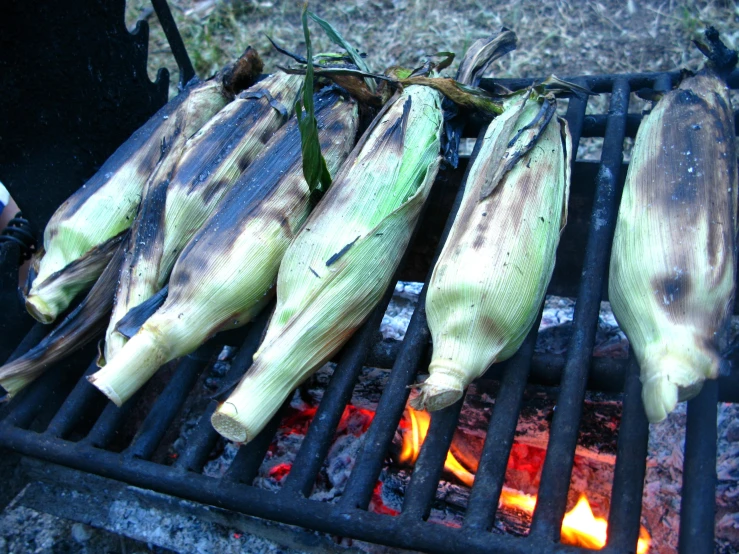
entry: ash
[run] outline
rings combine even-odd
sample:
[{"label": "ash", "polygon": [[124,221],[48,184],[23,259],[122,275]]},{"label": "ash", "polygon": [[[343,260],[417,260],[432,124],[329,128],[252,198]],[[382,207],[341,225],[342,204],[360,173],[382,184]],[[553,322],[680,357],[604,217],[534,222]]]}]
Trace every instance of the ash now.
[{"label": "ash", "polygon": [[[565,354],[572,332],[572,325],[575,303],[573,299],[548,295],[546,298],[536,346],[536,353]],[[395,292],[383,318],[380,330],[384,339],[403,340],[405,333],[423,287],[423,283],[399,281],[396,285]],[[618,326],[608,302],[602,302],[593,355],[599,357],[628,358],[628,340]]]},{"label": "ash", "polygon": [[37,511],[19,504],[14,501],[0,515],[0,553],[5,554],[28,552],[47,554],[67,553],[72,554],[90,554],[102,552],[127,552],[135,554],[153,553],[164,554],[172,551],[148,543],[122,536],[112,532]]},{"label": "ash", "polygon": [[399,281],[396,285],[392,299],[383,317],[381,325],[380,331],[385,339],[403,340],[412,315],[423,287],[423,283]]},{"label": "ash", "polygon": [[[675,552],[677,548],[679,525],[680,495],[682,485],[683,451],[685,439],[686,403],[682,403],[662,422],[650,426],[648,463],[643,498],[643,516],[653,539],[653,552],[664,554]],[[736,552],[739,544],[739,406],[728,403],[720,403],[718,407],[718,444],[716,506],[716,552]]]}]

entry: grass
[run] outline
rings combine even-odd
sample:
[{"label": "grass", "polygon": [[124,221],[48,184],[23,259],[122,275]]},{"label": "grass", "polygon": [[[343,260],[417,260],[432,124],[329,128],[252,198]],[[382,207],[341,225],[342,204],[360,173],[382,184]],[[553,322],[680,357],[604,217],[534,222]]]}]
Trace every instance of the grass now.
[{"label": "grass", "polygon": [[[546,0],[453,0],[449,2],[430,0],[358,0],[348,2],[334,1],[311,3],[311,9],[334,25],[355,47],[366,53],[369,65],[377,72],[394,65],[417,66],[428,55],[441,51],[456,52],[458,61],[471,43],[506,26],[518,33],[519,49],[490,66],[489,75],[500,77],[544,77],[552,73],[562,77],[587,74],[665,71],[681,68],[696,69],[702,64],[702,56],[691,42],[708,24],[715,26],[729,47],[739,48],[739,7],[731,0],[700,1],[696,0]],[[240,54],[247,45],[255,47],[263,58],[266,73],[289,61],[273,49],[266,37],[271,37],[288,49],[302,54],[305,50],[300,23],[301,3],[292,1],[244,0],[168,0],[198,76],[207,77]],[[172,76],[170,95],[176,94],[177,70],[166,40],[147,0],[128,0],[126,14],[129,27],[142,17],[151,25],[149,74],[153,79],[159,67],[168,67]],[[602,139],[582,139],[578,159],[599,159]],[[316,25],[311,26],[315,52],[336,49]],[[604,113],[608,108],[608,96],[603,94],[588,101],[588,113]],[[632,94],[630,112],[640,112],[646,104]]]},{"label": "grass", "polygon": [[[440,2],[429,0],[357,0],[353,2],[314,2],[310,7],[330,22],[359,49],[367,53],[370,66],[379,71],[393,65],[415,66],[427,55],[439,51],[454,51],[459,57],[473,41],[506,26],[518,33],[520,48],[491,67],[491,75],[502,77],[545,76],[550,73],[562,75],[672,70],[683,67],[697,69],[702,57],[689,41],[708,24],[716,25],[728,46],[739,47],[739,7],[727,0],[700,1],[648,0],[582,0],[462,1]],[[267,34],[290,50],[304,53],[300,21],[301,4],[297,2],[242,0],[170,0],[170,5],[198,75],[207,77],[229,60],[234,58],[249,44],[258,49],[269,72],[287,61],[270,47]],[[129,0],[126,10],[129,26],[142,16],[151,24],[150,53],[150,76],[163,66],[177,72],[167,43],[147,0]],[[313,25],[316,51],[334,49],[326,37]]]}]

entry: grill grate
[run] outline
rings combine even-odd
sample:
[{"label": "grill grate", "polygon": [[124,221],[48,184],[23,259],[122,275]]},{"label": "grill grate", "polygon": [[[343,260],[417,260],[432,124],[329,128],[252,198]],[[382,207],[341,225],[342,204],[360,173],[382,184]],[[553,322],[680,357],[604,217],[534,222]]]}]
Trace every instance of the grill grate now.
[{"label": "grill grate", "polygon": [[[0,426],[0,444],[19,452],[147,488],[257,516],[378,543],[433,552],[566,552],[583,550],[558,543],[565,508],[600,303],[618,207],[623,140],[627,130],[629,93],[646,80],[656,88],[668,88],[674,74],[612,77],[610,104],[605,126],[603,152],[595,183],[594,209],[599,220],[590,227],[568,353],[560,378],[560,388],[531,531],[528,537],[500,536],[491,531],[524,392],[530,371],[537,332],[532,331],[517,354],[503,365],[501,384],[461,530],[426,522],[463,401],[432,415],[429,434],[416,463],[399,517],[367,512],[373,489],[409,396],[407,386],[413,382],[429,342],[422,294],[358,457],[339,504],[329,504],[307,499],[344,409],[347,404],[392,293],[392,286],[369,320],[344,349],[335,372],[282,489],[276,494],[250,486],[280,420],[280,414],[256,440],[241,448],[227,474],[221,480],[199,474],[217,437],[208,421],[217,401],[208,406],[179,459],[170,466],[149,461],[215,348],[213,343],[184,358],[140,425],[134,438],[120,454],[107,449],[137,400],[118,408],[109,403],[83,439],[73,443],[65,437],[100,398],[82,376],[66,398],[57,397],[67,376],[64,371],[51,371],[11,403]],[[720,382],[712,382],[689,404],[679,551],[710,551],[713,543],[716,443],[716,406]],[[641,403],[637,364],[631,361],[625,378],[624,401],[609,521],[609,551],[633,551],[638,538],[648,433],[648,427]],[[265,314],[248,328],[246,339],[225,381],[235,380],[245,372],[267,319]],[[587,100],[572,98],[566,114],[576,145],[588,120],[600,119],[585,115]],[[50,405],[59,406],[43,431],[29,429],[35,418]],[[582,77],[578,81],[597,90],[607,88],[608,77]],[[38,340],[38,329],[34,329],[16,354]],[[507,82],[510,87],[528,84]]]},{"label": "grill grate", "polygon": [[[590,191],[595,190],[591,214],[598,213],[597,222],[590,222],[579,281],[575,281],[577,298],[572,335],[564,362],[540,368],[534,362],[537,323],[516,356],[488,372],[501,382],[461,529],[426,522],[464,399],[432,416],[429,433],[414,468],[399,517],[368,512],[373,490],[408,398],[408,388],[421,368],[429,343],[423,293],[395,357],[392,371],[340,501],[333,504],[307,499],[369,352],[392,293],[392,286],[368,320],[342,351],[336,368],[283,487],[276,493],[251,486],[278,426],[280,412],[255,440],[241,448],[226,474],[220,480],[200,473],[218,437],[209,422],[218,401],[209,403],[179,457],[171,466],[150,461],[217,346],[214,341],[182,360],[159,395],[145,403],[148,387],[120,409],[110,403],[102,407],[100,395],[84,378],[96,369],[93,361],[80,376],[89,353],[48,372],[3,409],[0,424],[0,445],[24,454],[138,486],[264,518],[367,541],[429,552],[581,552],[585,549],[559,544],[560,526],[565,510],[585,390],[594,384],[623,392],[623,405],[609,519],[608,552],[633,552],[638,538],[648,436],[637,363],[594,363],[591,356],[620,195],[624,136],[634,136],[641,116],[627,113],[631,91],[647,88],[667,91],[678,78],[679,72],[566,78],[610,96],[608,115],[586,115],[587,99],[570,98],[567,111],[575,152],[581,137],[604,137],[601,160]],[[529,380],[560,385],[531,533],[526,537],[493,534],[492,529],[525,388]],[[700,395],[688,403],[688,412],[679,543],[680,552],[708,552],[713,550],[716,476],[717,400],[739,402],[739,381],[732,375],[707,383]],[[245,330],[245,340],[223,381],[236,382],[247,370],[268,318],[265,312]],[[174,49],[183,79],[193,70],[164,1],[153,2],[175,44]],[[122,427],[143,404],[147,410],[132,439],[118,452]],[[16,357],[39,341],[45,330],[37,324],[14,352]],[[81,440],[69,440],[81,420],[100,413]],[[529,85],[531,80],[507,80],[503,84],[515,90]],[[446,235],[462,196],[459,191],[442,237]],[[739,89],[739,72],[733,72],[730,86]]]}]

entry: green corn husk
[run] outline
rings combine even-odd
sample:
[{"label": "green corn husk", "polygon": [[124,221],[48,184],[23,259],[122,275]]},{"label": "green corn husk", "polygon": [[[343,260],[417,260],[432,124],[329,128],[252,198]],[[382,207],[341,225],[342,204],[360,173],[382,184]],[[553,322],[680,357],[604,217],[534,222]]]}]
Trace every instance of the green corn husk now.
[{"label": "green corn husk", "polygon": [[130,310],[149,299],[166,284],[173,266],[182,249],[213,212],[222,198],[277,131],[289,118],[302,83],[302,77],[276,74],[266,78],[242,93],[215,116],[195,135],[189,140],[182,155],[170,175],[157,175],[158,180],[152,184],[132,229],[131,247],[122,270],[112,316],[106,333],[105,358],[110,359],[116,356],[127,340],[125,336],[116,331],[117,324]]},{"label": "green corn husk", "polygon": [[[443,124],[442,97],[436,88],[412,85],[391,101],[377,117],[364,136],[325,197],[287,251],[278,275],[276,309],[252,366],[230,397],[214,412],[211,421],[215,429],[226,438],[239,442],[251,441],[273,416],[290,393],[337,351],[361,325],[380,300],[395,272],[409,241],[440,165],[440,139]],[[489,62],[515,48],[516,34],[504,30],[493,38],[476,42],[466,54],[461,67],[466,68],[462,86],[476,85]]]},{"label": "green corn husk", "polygon": [[456,402],[470,383],[485,372],[493,362],[503,361],[515,353],[534,324],[554,269],[555,255],[561,232],[565,225],[570,182],[571,138],[565,121],[554,116],[556,108],[554,98],[532,90],[514,95],[504,103],[504,112],[489,125],[467,176],[462,203],[431,277],[426,298],[426,311],[433,342],[433,353],[428,379],[419,386],[421,393],[411,402],[415,409],[439,410]]},{"label": "green corn husk", "polygon": [[440,94],[427,87],[411,86],[387,106],[366,133],[328,192],[286,252],[277,280],[278,302],[262,345],[254,357],[254,365],[229,398],[212,416],[212,423],[220,434],[234,441],[245,442],[253,439],[274,414],[287,396],[318,367],[342,346],[367,317],[386,289],[404,252],[439,166],[440,135],[443,121]]},{"label": "green corn husk", "polygon": [[[279,130],[267,147],[240,178],[223,200],[218,209],[187,245],[172,270],[167,300],[108,363],[88,379],[119,406],[149,379],[162,364],[194,350],[218,331],[234,328],[248,323],[271,298],[280,261],[291,240],[303,224],[312,208],[312,194],[303,176],[301,158],[301,139],[297,119],[293,119]],[[316,117],[319,129],[319,138],[329,171],[337,170],[353,146],[358,123],[358,110],[355,102],[336,89],[316,94]]]},{"label": "green corn husk", "polygon": [[82,302],[68,315],[36,346],[18,358],[0,367],[0,384],[7,393],[6,399],[10,399],[53,365],[97,338],[104,328],[113,303],[115,289],[128,238],[127,232],[126,237],[117,248],[106,268]]},{"label": "green corn husk", "polygon": [[610,264],[609,297],[614,314],[630,343],[641,369],[642,397],[649,422],[661,422],[675,407],[677,402],[691,398],[699,392],[705,379],[716,378],[722,365],[721,348],[722,336],[734,306],[737,194],[739,183],[735,150],[734,119],[727,87],[709,62],[709,66],[695,76],[683,80],[677,89],[665,94],[643,120],[637,134],[618,216]]},{"label": "green corn husk", "polygon": [[45,229],[43,247],[35,263],[35,276],[26,298],[26,306],[32,316],[43,323],[50,323],[67,308],[76,295],[96,280],[109,261],[116,247],[108,242],[117,240],[131,226],[148,179],[164,163],[180,155],[185,141],[233,98],[234,88],[249,83],[251,73],[261,71],[261,62],[251,48],[240,59],[210,80],[203,82],[193,79],[183,92],[162,108],[140,128],[113,154],[93,177],[57,209]]}]

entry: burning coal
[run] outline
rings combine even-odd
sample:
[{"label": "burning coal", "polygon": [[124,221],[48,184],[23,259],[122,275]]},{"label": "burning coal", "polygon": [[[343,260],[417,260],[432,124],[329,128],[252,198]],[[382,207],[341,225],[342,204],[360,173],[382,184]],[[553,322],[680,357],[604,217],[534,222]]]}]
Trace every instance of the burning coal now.
[{"label": "burning coal", "polygon": [[[334,445],[357,444],[356,448],[342,446],[334,457],[338,462],[338,472],[333,468],[317,482],[316,494],[328,500],[341,495],[343,475],[349,474],[361,439],[372,423],[375,413],[372,409],[349,404],[342,415],[334,439]],[[594,549],[604,548],[607,541],[607,520],[593,513],[592,497],[598,506],[597,494],[582,493],[575,505],[564,516],[561,531],[562,543]],[[408,405],[401,420],[396,438],[396,448],[391,454],[389,463],[412,469],[417,459],[430,426],[430,415],[424,411],[416,411]],[[444,467],[449,479],[470,488],[474,485],[479,453],[469,446],[463,434],[453,439]],[[524,482],[537,483],[546,449],[515,442],[508,463],[507,484],[516,482],[514,475],[526,475]],[[504,486],[498,505],[505,520],[518,518],[525,530],[536,508],[537,496],[517,490],[521,485],[517,482],[515,488]],[[298,447],[317,412],[316,406],[301,402],[292,405],[283,419],[278,435],[291,442],[299,441],[293,446]],[[399,516],[398,494],[402,502],[403,486],[399,489],[396,481],[391,486],[382,475],[375,486],[368,508],[372,512],[392,516]],[[269,451],[276,454],[266,473],[272,487],[279,489],[292,467],[292,457],[277,456],[274,442]],[[651,540],[647,531],[642,526],[637,551],[641,554],[649,552]],[[455,525],[454,521],[443,521],[444,524]],[[328,493],[322,492],[326,486],[331,489]],[[383,486],[390,487],[383,494]],[[396,497],[395,503],[387,500]]]},{"label": "burning coal", "polygon": [[[576,505],[564,515],[561,532],[561,539],[563,543],[595,549],[602,549],[607,541],[607,519],[600,517],[596,517],[586,496],[582,494]],[[424,411],[417,411],[408,406],[401,426],[403,430],[403,443],[399,459],[401,463],[412,464],[416,461],[430,424],[430,415]],[[500,499],[500,507],[504,509],[517,509],[532,517],[537,501],[536,496],[523,493],[504,487]],[[456,477],[467,486],[472,487],[475,475],[470,471],[455,457],[451,448],[447,455],[444,469]],[[637,550],[637,554],[646,554],[649,550],[651,539],[646,529],[642,525]]]}]

